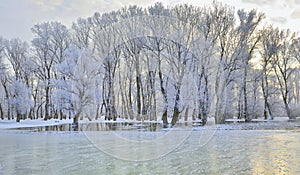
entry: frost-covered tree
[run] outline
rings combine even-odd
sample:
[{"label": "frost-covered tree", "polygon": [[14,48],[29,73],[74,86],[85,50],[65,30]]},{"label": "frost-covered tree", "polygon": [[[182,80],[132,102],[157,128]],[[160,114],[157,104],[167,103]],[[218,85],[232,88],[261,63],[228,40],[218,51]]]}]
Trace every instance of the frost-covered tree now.
[{"label": "frost-covered tree", "polygon": [[[293,87],[293,83],[296,71],[297,65],[297,53],[294,49],[294,44],[296,40],[296,33],[292,32],[289,30],[282,30],[269,26],[263,30],[263,36],[261,53],[262,57],[262,85],[263,95],[265,102],[265,108],[264,115],[266,119],[268,117],[272,119],[273,118],[270,107],[269,101],[269,97],[272,91],[270,89],[274,88],[278,89],[287,116],[292,119],[292,118],[296,117],[291,114],[290,103],[292,101]],[[276,80],[276,85],[272,87],[269,87],[270,82],[275,80],[268,77],[274,77]]]},{"label": "frost-covered tree", "polygon": [[10,63],[15,76],[15,80],[23,80],[28,83],[28,71],[25,69],[27,69],[26,64],[29,60],[28,57],[29,45],[25,42],[24,42],[19,39],[13,39],[9,40],[6,40],[5,43],[5,53],[6,57]]},{"label": "frost-covered tree", "polygon": [[238,57],[235,56],[234,51],[236,44],[238,40],[238,35],[236,35],[234,26],[235,24],[234,10],[228,6],[224,6],[218,3],[214,3],[212,9],[212,14],[214,18],[215,22],[214,29],[217,36],[217,46],[218,48],[216,52],[216,58],[214,61],[215,72],[214,79],[215,80],[214,91],[215,95],[214,99],[215,123],[223,123],[225,120],[225,113],[227,93],[229,85],[232,83],[235,77],[234,73],[237,69]]},{"label": "frost-covered tree", "polygon": [[[17,119],[17,123],[23,118],[25,118],[32,115],[32,106],[29,101],[30,95],[28,98],[28,93],[29,91],[31,96],[30,86],[29,86],[31,78],[32,73],[32,69],[31,60],[29,56],[29,45],[25,42],[24,42],[19,39],[12,39],[10,40],[5,40],[4,54],[9,63],[7,68],[11,68],[10,70],[12,71],[14,79],[10,85],[11,86],[5,86],[7,78],[3,77],[2,84],[5,90],[7,100],[9,100],[8,111],[11,111],[10,107],[16,111]],[[24,99],[23,101],[20,99]],[[24,108],[28,107],[28,109]]]},{"label": "frost-covered tree", "polygon": [[300,65],[300,37],[296,38],[292,41],[291,50],[292,51],[294,56],[297,60],[299,63]]},{"label": "frost-covered tree", "polygon": [[271,107],[270,99],[274,91],[270,85],[270,81],[275,81],[271,78],[274,76],[270,76],[273,74],[273,61],[274,57],[277,52],[278,48],[278,29],[273,28],[272,26],[269,26],[264,28],[261,32],[262,33],[261,46],[260,52],[261,58],[260,65],[261,63],[261,85],[264,102],[264,114],[263,114],[265,119],[273,119],[273,117]]},{"label": "frost-covered tree", "polygon": [[35,63],[36,61],[35,73],[41,81],[41,87],[43,86],[45,104],[44,115],[44,119],[46,120],[51,117],[51,114],[55,111],[50,110],[52,106],[50,96],[51,98],[51,91],[50,80],[53,78],[57,78],[57,76],[53,70],[55,64],[59,63],[63,61],[65,57],[65,50],[68,48],[70,39],[69,38],[69,33],[67,28],[62,24],[58,22],[47,22],[35,25],[32,29],[33,34],[34,33],[35,37],[32,41],[32,46],[33,44]]},{"label": "frost-covered tree", "polygon": [[[151,17],[148,23],[149,29],[153,36],[149,36],[148,42],[145,45],[147,49],[153,54],[151,63],[156,63],[156,70],[148,73],[154,77],[153,73],[158,74],[159,89],[162,95],[162,103],[163,101],[162,107],[163,105],[162,111],[161,118],[163,122],[163,126],[166,127],[168,126],[168,97],[167,86],[169,78],[167,74],[163,72],[164,64],[166,62],[162,61],[166,58],[164,56],[164,52],[167,47],[165,38],[167,38],[168,32],[170,28],[170,22],[173,20],[170,20],[170,10],[165,8],[161,3],[156,3],[155,5],[148,8],[148,12]],[[154,90],[153,86],[155,81],[152,77],[152,82],[151,89]],[[158,109],[156,107],[156,101],[152,110]],[[156,94],[154,98],[158,97]],[[155,114],[158,115],[158,113]]]},{"label": "frost-covered tree", "polygon": [[300,75],[300,71],[299,67],[300,63],[300,38],[298,37],[292,41],[291,50],[292,55],[298,62],[298,64],[295,64],[295,71],[291,79],[291,82],[290,82],[293,86],[292,92],[291,93],[292,103],[291,111],[293,116],[299,116],[300,114],[299,105],[300,107],[300,81],[299,83]]},{"label": "frost-covered tree", "polygon": [[20,122],[21,119],[26,117],[25,115],[28,113],[31,108],[32,104],[31,95],[31,89],[28,88],[26,84],[25,84],[19,80],[15,80],[11,85],[10,89],[11,91],[11,97],[10,99],[12,107],[16,112],[16,122]]},{"label": "frost-covered tree", "polygon": [[243,117],[247,121],[251,121],[251,115],[249,115],[248,110],[248,90],[247,86],[248,78],[249,78],[248,73],[251,68],[249,63],[250,61],[254,56],[255,51],[259,42],[260,38],[257,31],[258,26],[264,18],[264,14],[260,13],[259,14],[254,10],[249,11],[251,12],[246,12],[243,10],[239,10],[238,13],[240,23],[237,29],[237,34],[239,35],[239,39],[236,46],[235,51],[236,56],[240,59],[241,64],[240,66],[242,70],[242,85],[241,89],[243,96]]},{"label": "frost-covered tree", "polygon": [[[109,13],[101,16],[97,16],[96,13],[93,19],[93,24],[95,28],[93,35],[94,50],[96,58],[101,66],[101,72],[103,76],[101,83],[102,83],[102,100],[101,109],[105,108],[105,119],[112,120],[110,119],[116,120],[118,114],[116,109],[115,102],[116,104],[115,84],[114,80],[115,80],[117,64],[118,64],[121,50],[120,52],[119,44],[117,39],[118,35],[116,28],[112,25],[116,20],[118,13]],[[97,109],[100,107],[100,103],[99,105]]]},{"label": "frost-covered tree", "polygon": [[143,31],[139,30],[143,28],[139,28],[140,21],[135,21],[137,17],[142,16],[144,13],[142,9],[142,8],[135,6],[131,6],[127,8],[123,8],[123,10],[121,14],[122,18],[123,18],[129,22],[126,22],[127,26],[125,27],[127,28],[126,32],[131,31],[127,35],[123,36],[123,41],[125,44],[125,48],[128,53],[129,58],[132,62],[134,64],[135,82],[134,81],[136,92],[135,97],[136,97],[137,119],[141,120],[146,111],[143,96],[143,92],[144,88],[143,86],[141,76],[142,78],[141,69],[142,65],[141,64],[141,54],[142,50],[143,42],[140,38],[135,38],[137,34],[138,35],[144,36]]},{"label": "frost-covered tree", "polygon": [[[5,102],[9,107],[8,103],[9,103],[7,99],[8,94],[6,92],[8,91],[4,89],[7,89],[6,83],[7,81],[6,71],[7,67],[4,61],[4,51],[5,47],[4,40],[0,35],[0,78],[1,86],[0,90],[1,94],[6,94],[0,96],[1,100],[0,101],[0,118],[3,119],[4,119],[5,115]],[[8,117],[9,118],[10,118],[9,114]]]},{"label": "frost-covered tree", "polygon": [[[174,88],[174,97],[175,97],[174,101],[173,114],[172,118],[171,125],[175,125],[179,118],[180,113],[183,109],[182,105],[184,101],[182,101],[181,97],[181,93],[183,89],[183,82],[184,78],[190,70],[190,66],[192,62],[192,44],[195,38],[194,39],[196,25],[194,20],[195,16],[195,8],[191,7],[193,6],[183,5],[179,5],[174,7],[170,12],[173,18],[177,19],[171,26],[171,31],[170,38],[173,39],[167,46],[167,52],[168,54],[167,59],[170,67],[171,73],[170,75],[172,79]],[[188,86],[184,89],[189,88]]]},{"label": "frost-covered tree", "polygon": [[88,48],[91,46],[91,38],[93,26],[92,25],[92,18],[82,19],[84,18],[78,18],[76,22],[73,22],[72,27],[71,34],[72,32],[72,44],[77,46],[77,47],[81,49]]},{"label": "frost-covered tree", "polygon": [[213,96],[212,86],[213,76],[215,68],[214,64],[214,60],[217,49],[217,40],[219,36],[220,32],[219,30],[215,30],[218,24],[214,18],[216,17],[215,12],[212,8],[206,7],[197,10],[196,15],[200,18],[196,18],[196,22],[197,30],[198,31],[195,36],[195,40],[193,44],[193,54],[195,54],[194,61],[193,59],[194,66],[192,69],[195,83],[197,87],[197,108],[193,112],[193,117],[196,117],[202,120],[202,124],[205,125],[209,115],[211,111],[210,109]]},{"label": "frost-covered tree", "polygon": [[292,91],[292,87],[291,80],[295,71],[295,66],[296,60],[293,54],[293,50],[291,49],[292,43],[296,36],[296,33],[294,33],[289,30],[281,30],[283,31],[278,31],[276,39],[278,39],[277,47],[277,51],[272,61],[273,63],[273,69],[275,74],[277,78],[277,81],[284,106],[287,115],[290,119],[294,119],[296,117],[291,115],[291,111],[289,105],[291,101],[291,97],[290,94]]},{"label": "frost-covered tree", "polygon": [[[18,121],[27,116],[42,117],[46,120],[50,118],[58,118],[73,117],[76,124],[80,117],[90,117],[104,115],[106,119],[116,120],[118,117],[141,120],[162,120],[164,128],[168,126],[170,118],[172,126],[183,117],[186,121],[189,117],[201,119],[203,125],[207,123],[208,117],[214,117],[216,123],[223,123],[228,118],[234,117],[243,118],[248,121],[260,114],[268,119],[285,112],[291,119],[296,116],[295,110],[300,103],[299,77],[300,49],[300,40],[295,33],[285,30],[281,30],[268,26],[258,31],[259,26],[264,18],[263,14],[253,10],[248,11],[240,10],[235,11],[233,7],[216,2],[211,6],[199,7],[183,4],[165,8],[160,2],[146,8],[134,5],[123,8],[119,10],[101,14],[96,12],[93,16],[86,18],[80,18],[72,24],[71,29],[58,22],[47,22],[35,25],[32,29],[34,36],[31,45],[18,39],[6,40],[0,37],[0,100],[0,117],[9,119],[16,115]],[[276,106],[283,106],[285,110],[281,110]],[[20,99],[27,103],[21,103]],[[257,58],[261,59],[255,62]]]},{"label": "frost-covered tree", "polygon": [[96,116],[95,107],[96,109],[95,97],[98,97],[94,94],[99,92],[95,91],[96,86],[96,82],[97,76],[99,72],[99,66],[96,61],[93,57],[90,50],[84,49],[79,49],[75,47],[71,47],[67,52],[67,56],[64,61],[56,65],[56,69],[63,79],[57,80],[53,80],[53,84],[57,87],[56,94],[56,100],[60,102],[60,107],[61,107],[72,112],[73,122],[78,124],[78,120],[81,115],[85,115],[88,117]]},{"label": "frost-covered tree", "polygon": [[251,68],[248,73],[249,76],[248,81],[248,86],[247,91],[248,97],[247,101],[248,107],[248,114],[250,117],[248,118],[256,118],[261,117],[264,109],[264,104],[261,91],[261,71],[260,71],[256,68]]}]

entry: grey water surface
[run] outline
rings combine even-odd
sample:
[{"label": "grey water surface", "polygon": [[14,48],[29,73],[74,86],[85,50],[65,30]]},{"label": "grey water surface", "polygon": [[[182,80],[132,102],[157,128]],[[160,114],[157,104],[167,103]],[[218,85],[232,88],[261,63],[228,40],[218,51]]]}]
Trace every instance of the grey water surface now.
[{"label": "grey water surface", "polygon": [[[135,161],[129,158],[137,155],[127,155],[129,159],[125,160],[116,155],[104,152],[91,141],[84,132],[56,131],[50,131],[38,132],[19,130],[0,130],[0,175],[21,174],[77,174],[81,175],[86,174],[300,174],[300,134],[299,130],[224,130],[212,129],[204,132],[204,129],[193,129],[185,139],[173,150],[159,157],[143,161]],[[170,131],[159,130],[154,132],[147,131],[128,130],[130,131],[116,131],[124,137],[129,136],[128,139],[137,135],[152,136],[160,136]],[[150,152],[140,152],[141,155],[155,153],[156,150],[147,150]],[[98,137],[110,137],[110,134],[105,134]],[[99,131],[102,133],[110,133],[114,131]],[[108,146],[116,146],[113,141]],[[166,146],[173,143],[165,143]]]}]

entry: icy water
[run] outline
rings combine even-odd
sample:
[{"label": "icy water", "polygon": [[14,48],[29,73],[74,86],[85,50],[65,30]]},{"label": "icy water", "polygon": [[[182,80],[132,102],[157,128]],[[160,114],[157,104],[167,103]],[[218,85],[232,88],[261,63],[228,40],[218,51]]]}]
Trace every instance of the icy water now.
[{"label": "icy water", "polygon": [[[136,131],[149,131],[154,132],[159,131],[162,129],[162,125],[158,123],[150,122],[115,122],[113,123],[106,122],[102,123],[81,123],[77,125],[71,124],[65,124],[49,126],[30,127],[16,128],[18,130],[26,130],[38,132],[49,131],[127,131],[131,130]],[[190,123],[181,123],[177,125],[180,126],[192,126],[192,124]]]},{"label": "icy water", "polygon": [[[188,133],[187,137],[174,148],[170,147],[171,151],[158,157],[152,157],[151,159],[142,161],[134,161],[139,155],[131,155],[130,150],[127,155],[127,160],[112,153],[106,152],[93,142],[87,134],[83,132],[48,131],[38,132],[14,130],[0,130],[0,175],[13,174],[81,174],[79,175],[88,174],[254,174],[300,174],[300,130],[225,130],[208,129],[198,127],[201,129],[185,130],[178,130],[175,132]],[[106,140],[109,148],[113,147],[120,146],[116,139],[122,139],[125,137],[131,139],[136,139],[136,136],[145,136],[139,140],[135,140],[135,144],[131,145],[131,150],[138,146],[140,141],[146,139],[153,137],[157,139],[171,131],[160,130],[155,132],[130,130],[128,131],[100,131],[99,140]],[[150,150],[146,151],[140,152],[140,157],[144,154],[154,155],[160,149]],[[172,140],[179,143],[178,136],[167,135]],[[159,147],[167,146],[171,143],[168,139],[163,145],[156,145]],[[118,134],[119,138],[111,137]]]}]

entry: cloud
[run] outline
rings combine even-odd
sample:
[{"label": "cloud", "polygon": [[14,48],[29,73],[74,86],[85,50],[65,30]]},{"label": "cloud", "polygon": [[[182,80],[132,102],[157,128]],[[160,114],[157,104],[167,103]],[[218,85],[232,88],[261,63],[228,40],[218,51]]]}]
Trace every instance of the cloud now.
[{"label": "cloud", "polygon": [[260,5],[274,5],[276,2],[276,0],[242,0],[243,3],[248,3]]},{"label": "cloud", "polygon": [[295,10],[291,13],[291,18],[295,19],[299,19],[300,17],[300,8],[299,8]]},{"label": "cloud", "polygon": [[124,1],[116,0],[90,0],[86,1],[82,0],[50,0],[52,1],[44,0],[30,0],[33,9],[36,9],[36,14],[40,16],[40,18],[53,20],[57,20],[69,25],[78,18],[81,17],[85,18],[86,17],[91,16],[96,12],[105,13],[103,12],[108,12],[119,9],[127,5],[133,5],[133,4],[141,6],[146,6],[154,2],[150,0],[122,0]]},{"label": "cloud", "polygon": [[35,5],[41,10],[45,12],[54,10],[59,6],[63,4],[64,0],[53,0],[49,1],[45,0],[30,0],[33,5]]},{"label": "cloud", "polygon": [[[187,3],[202,6],[209,3],[209,4],[214,0],[208,0],[204,1],[198,0],[0,0],[0,19],[1,23],[0,34],[6,37],[20,37],[28,41],[33,37],[29,29],[35,24],[48,21],[59,21],[70,27],[72,22],[76,21],[76,19],[80,17],[85,18],[91,16],[96,12],[104,13],[119,9],[125,6],[133,5],[133,4],[145,7],[158,1],[162,2],[166,5],[173,5],[179,3]],[[219,0],[224,3],[235,6],[237,9],[242,8],[256,8],[261,11],[265,12],[269,20],[279,25],[298,29],[300,27],[295,25],[296,19],[300,19],[300,0],[225,0]]]},{"label": "cloud", "polygon": [[32,4],[33,5],[38,7],[44,12],[48,12],[55,11],[58,9],[63,10],[83,12],[81,11],[87,11],[98,10],[102,12],[105,11],[110,11],[119,9],[124,6],[130,4],[132,4],[144,6],[149,4],[154,1],[148,0],[122,0],[124,1],[116,0],[90,0],[86,1],[80,0],[50,0],[52,1],[44,0],[30,0]]},{"label": "cloud", "polygon": [[300,5],[300,0],[283,0],[285,1],[280,1],[283,5],[285,7],[294,8]]},{"label": "cloud", "polygon": [[284,24],[287,23],[288,19],[287,21],[287,18],[283,17],[273,17],[271,18],[270,19],[270,20],[276,23],[280,23]]}]

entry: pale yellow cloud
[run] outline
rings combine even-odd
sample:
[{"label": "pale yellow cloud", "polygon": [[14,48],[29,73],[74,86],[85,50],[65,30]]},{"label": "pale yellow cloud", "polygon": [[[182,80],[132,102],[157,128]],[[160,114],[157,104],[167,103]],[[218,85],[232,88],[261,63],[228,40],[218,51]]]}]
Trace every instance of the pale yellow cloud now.
[{"label": "pale yellow cloud", "polygon": [[288,21],[287,18],[283,17],[271,17],[270,20],[276,23],[283,23],[283,24],[287,22]]},{"label": "pale yellow cloud", "polygon": [[259,5],[271,5],[275,4],[276,0],[242,0],[243,3],[251,3]]},{"label": "pale yellow cloud", "polygon": [[300,8],[296,9],[291,13],[291,18],[298,19],[300,19]]}]

